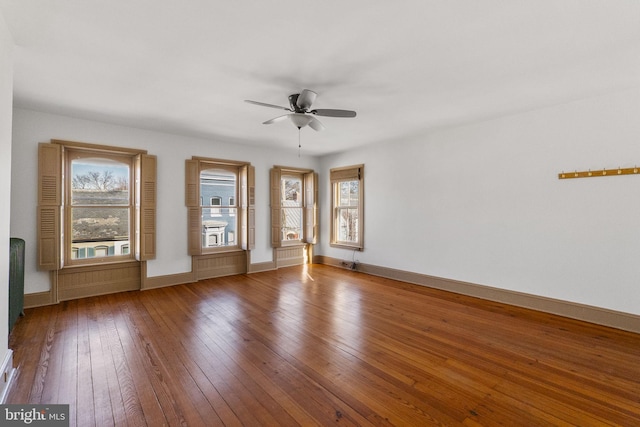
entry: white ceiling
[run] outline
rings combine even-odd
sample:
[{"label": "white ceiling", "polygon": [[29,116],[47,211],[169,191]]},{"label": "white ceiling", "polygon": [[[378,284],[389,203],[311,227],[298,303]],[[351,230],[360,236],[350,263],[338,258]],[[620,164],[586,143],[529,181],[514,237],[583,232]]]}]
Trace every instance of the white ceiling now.
[{"label": "white ceiling", "polygon": [[361,0],[271,1],[173,0],[0,0],[0,10],[15,41],[15,106],[220,141],[297,150],[298,130],[288,121],[263,126],[262,122],[285,112],[245,103],[246,99],[287,106],[287,96],[308,87],[319,94],[313,107],[357,110],[357,118],[320,118],[327,130],[318,133],[307,127],[302,130],[303,149],[310,154],[325,154],[367,144],[413,137],[435,129],[548,106],[640,85],[640,0]]}]

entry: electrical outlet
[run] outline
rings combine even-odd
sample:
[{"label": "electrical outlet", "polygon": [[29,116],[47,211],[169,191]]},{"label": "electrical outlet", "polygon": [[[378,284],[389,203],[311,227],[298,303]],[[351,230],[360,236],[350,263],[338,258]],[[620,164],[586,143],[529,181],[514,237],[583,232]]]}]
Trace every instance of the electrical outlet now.
[{"label": "electrical outlet", "polygon": [[356,270],[358,262],[356,261],[348,262],[350,261],[341,261],[340,264],[343,267],[352,270]]}]

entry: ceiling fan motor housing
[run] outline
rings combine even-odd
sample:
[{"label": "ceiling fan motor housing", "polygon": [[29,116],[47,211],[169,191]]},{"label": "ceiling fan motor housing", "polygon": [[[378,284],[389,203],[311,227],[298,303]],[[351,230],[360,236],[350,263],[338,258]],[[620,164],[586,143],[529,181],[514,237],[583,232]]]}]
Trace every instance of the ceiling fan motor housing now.
[{"label": "ceiling fan motor housing", "polygon": [[298,98],[300,94],[292,94],[288,97],[290,105],[292,111],[296,113],[304,113],[307,111],[297,105]]}]

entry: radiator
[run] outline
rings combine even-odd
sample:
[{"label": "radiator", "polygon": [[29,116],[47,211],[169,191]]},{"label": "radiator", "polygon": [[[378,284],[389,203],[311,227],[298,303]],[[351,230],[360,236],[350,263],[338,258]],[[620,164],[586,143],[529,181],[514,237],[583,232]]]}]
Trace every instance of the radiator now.
[{"label": "radiator", "polygon": [[24,280],[25,240],[18,238],[10,238],[10,254],[9,289],[9,331],[10,333],[17,319],[20,315],[24,315]]}]

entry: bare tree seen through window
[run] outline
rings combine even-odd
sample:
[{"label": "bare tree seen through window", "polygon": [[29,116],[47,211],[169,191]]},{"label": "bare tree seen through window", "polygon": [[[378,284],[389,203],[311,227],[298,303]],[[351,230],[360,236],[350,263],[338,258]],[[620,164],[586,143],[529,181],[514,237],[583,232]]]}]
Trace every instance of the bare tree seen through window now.
[{"label": "bare tree seen through window", "polygon": [[358,223],[359,185],[359,181],[356,180],[340,182],[339,187],[338,219],[339,229],[339,233],[338,240],[345,242],[358,242]]},{"label": "bare tree seen through window", "polygon": [[129,246],[131,201],[129,187],[130,165],[106,159],[93,158],[87,159],[80,158],[71,161],[71,187],[70,191],[71,217],[72,258],[85,258],[125,254]]}]

